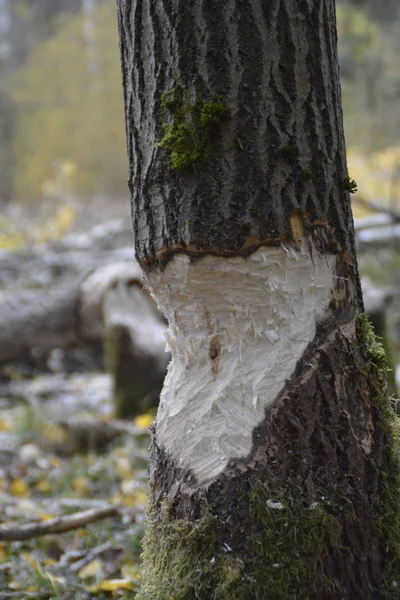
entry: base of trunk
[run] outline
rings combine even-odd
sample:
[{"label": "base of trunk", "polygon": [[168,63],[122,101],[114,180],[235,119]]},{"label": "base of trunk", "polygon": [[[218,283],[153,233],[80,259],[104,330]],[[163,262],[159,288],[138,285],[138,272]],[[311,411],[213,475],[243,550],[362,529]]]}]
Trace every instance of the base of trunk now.
[{"label": "base of trunk", "polygon": [[400,579],[395,572],[399,559],[400,523],[398,505],[400,494],[395,415],[386,388],[386,361],[381,347],[376,341],[365,316],[361,314],[356,322],[337,329],[308,351],[302,364],[273,407],[267,411],[266,419],[254,432],[252,454],[244,460],[231,460],[223,474],[207,488],[199,486],[193,474],[179,469],[157,445],[156,434],[153,445],[152,499],[145,542],[143,582],[140,600],[193,600],[288,600],[321,599],[340,600],[400,598]]}]

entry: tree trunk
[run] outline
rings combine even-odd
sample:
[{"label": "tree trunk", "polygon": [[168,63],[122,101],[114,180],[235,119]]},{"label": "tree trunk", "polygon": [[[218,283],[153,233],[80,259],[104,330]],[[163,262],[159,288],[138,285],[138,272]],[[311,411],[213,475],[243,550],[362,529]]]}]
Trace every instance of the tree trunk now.
[{"label": "tree trunk", "polygon": [[10,41],[9,37],[11,26],[11,22],[10,5],[9,0],[0,0],[0,56],[2,63],[7,63],[10,53]]},{"label": "tree trunk", "polygon": [[168,341],[172,356],[153,433],[150,466],[152,490],[145,545],[141,600],[318,599],[394,598],[392,562],[396,557],[398,468],[393,429],[394,415],[385,387],[385,359],[362,312],[349,193],[355,188],[346,168],[333,1],[251,0],[212,2],[205,0],[117,0],[136,253],[149,287],[169,321]]},{"label": "tree trunk", "polygon": [[82,0],[82,10],[84,17],[84,39],[86,47],[88,70],[88,76],[91,78],[98,75],[98,61],[96,45],[96,40],[94,15],[96,6],[96,0]]}]

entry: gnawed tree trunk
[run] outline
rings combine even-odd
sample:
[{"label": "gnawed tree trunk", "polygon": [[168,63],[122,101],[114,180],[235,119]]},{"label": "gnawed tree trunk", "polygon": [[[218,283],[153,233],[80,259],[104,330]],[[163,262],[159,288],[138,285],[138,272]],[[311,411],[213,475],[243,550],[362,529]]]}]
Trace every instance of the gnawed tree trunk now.
[{"label": "gnawed tree trunk", "polygon": [[385,359],[362,312],[349,193],[353,186],[346,169],[333,1],[251,0],[217,2],[181,0],[118,0],[118,12],[136,252],[151,291],[169,320],[168,340],[172,356],[154,429],[150,463],[152,491],[145,546],[141,600],[318,599],[394,598],[389,571],[397,549],[398,463],[393,433],[394,415],[385,387]]}]

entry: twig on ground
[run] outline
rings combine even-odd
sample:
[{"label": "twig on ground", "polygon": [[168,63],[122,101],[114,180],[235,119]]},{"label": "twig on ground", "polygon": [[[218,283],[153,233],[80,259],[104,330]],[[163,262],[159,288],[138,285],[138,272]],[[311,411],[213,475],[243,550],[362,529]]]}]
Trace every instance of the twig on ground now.
[{"label": "twig on ground", "polygon": [[357,195],[353,201],[376,213],[382,213],[387,214],[391,217],[392,221],[396,223],[400,223],[400,213],[385,205],[380,202],[369,200]]},{"label": "twig on ground", "polygon": [[120,516],[121,512],[121,505],[113,505],[107,507],[87,510],[70,515],[56,518],[46,521],[38,523],[31,523],[20,527],[10,528],[0,528],[0,541],[18,541],[30,539],[49,534],[62,533],[83,527],[89,524],[106,518]]},{"label": "twig on ground", "polygon": [[1,591],[1,597],[0,595],[1,600],[8,598],[15,598],[19,600],[25,600],[29,598],[36,600],[39,598],[49,598],[50,596],[49,592],[40,592],[42,591],[29,592],[20,590],[13,592],[7,592]]}]

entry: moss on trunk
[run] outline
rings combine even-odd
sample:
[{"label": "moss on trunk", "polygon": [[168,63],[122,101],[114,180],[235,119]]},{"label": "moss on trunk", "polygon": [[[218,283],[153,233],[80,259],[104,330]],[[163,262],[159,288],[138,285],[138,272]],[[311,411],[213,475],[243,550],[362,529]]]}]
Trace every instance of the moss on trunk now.
[{"label": "moss on trunk", "polygon": [[393,397],[388,393],[388,364],[384,348],[375,335],[373,327],[366,314],[362,312],[357,319],[357,337],[359,345],[367,360],[366,366],[370,387],[370,397],[373,408],[376,412],[376,423],[385,441],[384,450],[387,455],[386,459],[387,469],[381,472],[380,495],[376,497],[374,505],[375,520],[376,526],[386,545],[387,556],[386,565],[384,572],[385,586],[392,598],[400,598],[400,433],[400,420],[396,413],[396,403]]},{"label": "moss on trunk", "polygon": [[219,517],[208,510],[201,519],[193,523],[183,520],[174,520],[170,506],[164,504],[158,516],[150,514],[147,526],[143,558],[145,563],[144,584],[139,596],[140,600],[240,600],[273,598],[277,600],[302,599],[315,596],[319,588],[336,587],[335,581],[321,581],[325,577],[320,571],[320,566],[328,548],[337,545],[340,525],[323,505],[304,507],[295,497],[272,492],[266,485],[259,485],[250,492],[248,516],[241,525],[243,535],[251,534],[249,553],[244,561],[236,557],[234,551],[224,540],[223,529]]}]

